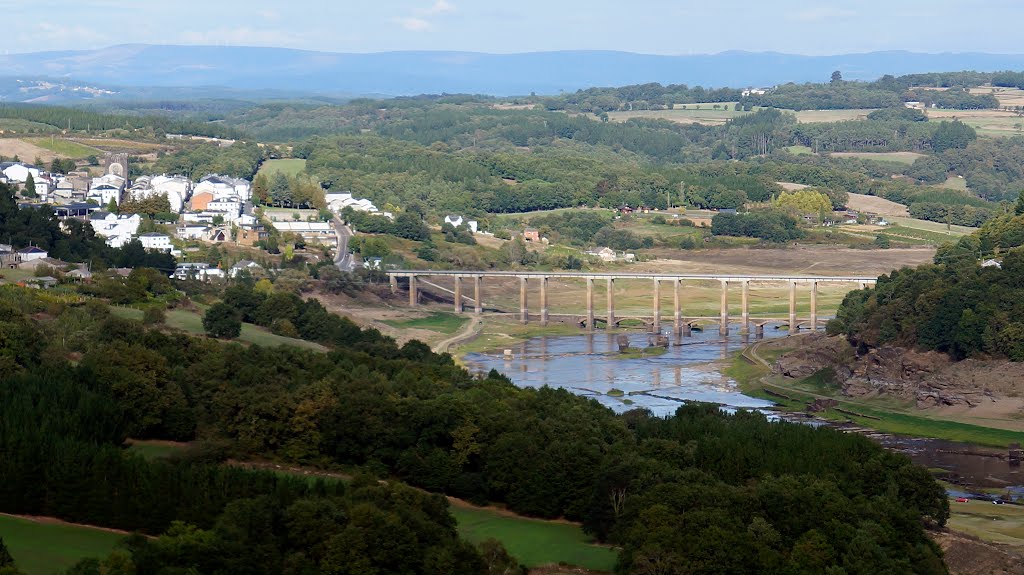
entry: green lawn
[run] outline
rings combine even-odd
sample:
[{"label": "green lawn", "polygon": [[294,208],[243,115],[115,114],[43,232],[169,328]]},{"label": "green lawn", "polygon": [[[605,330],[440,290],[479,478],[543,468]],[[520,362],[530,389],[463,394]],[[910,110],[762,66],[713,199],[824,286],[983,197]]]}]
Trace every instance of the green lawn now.
[{"label": "green lawn", "polygon": [[796,155],[813,155],[813,151],[810,147],[806,146],[797,145],[784,148],[790,153]]},{"label": "green lawn", "polygon": [[85,158],[91,155],[100,156],[105,152],[98,149],[69,140],[57,138],[38,138],[27,140],[31,143],[42,148],[55,152],[56,154],[70,158],[78,159]]},{"label": "green lawn", "polygon": [[[262,327],[247,323],[243,323],[241,332],[238,341],[269,347],[283,345],[287,345],[319,351],[327,351],[325,347],[319,344],[299,339],[285,337],[274,334]],[[186,310],[171,310],[166,313],[166,325],[171,328],[181,330],[194,335],[204,335],[205,331],[202,325],[202,316],[198,313]],[[132,308],[112,307],[112,312],[120,317],[142,321],[143,314],[142,310]]]},{"label": "green lawn", "polygon": [[1024,545],[1024,508],[1016,505],[994,505],[989,502],[972,500],[965,503],[950,501],[951,514],[947,523],[948,527],[980,538],[985,541],[1016,547],[1018,552]]},{"label": "green lawn", "polygon": [[453,334],[459,331],[469,319],[452,313],[435,312],[425,317],[399,321],[395,320],[384,320],[381,322],[390,326],[398,328],[422,329],[439,332],[445,334]]},{"label": "green lawn", "polygon": [[293,177],[305,170],[306,163],[306,159],[276,159],[265,161],[260,167],[258,174],[263,174],[269,177],[277,173],[284,173],[286,176]]},{"label": "green lawn", "polygon": [[102,558],[109,554],[125,535],[90,528],[65,525],[43,524],[23,519],[0,515],[0,534],[16,562],[19,569],[29,575],[51,575],[64,571],[80,560],[89,557]]},{"label": "green lawn", "polygon": [[613,569],[618,553],[611,549],[590,544],[589,539],[578,526],[537,520],[503,516],[488,510],[452,507],[451,511],[457,520],[460,534],[466,539],[475,543],[491,538],[501,541],[508,551],[521,563],[531,568],[543,565],[563,563],[594,570],[609,572]]},{"label": "green lawn", "polygon": [[[910,228],[933,232],[944,235],[956,237],[969,234],[978,230],[976,228],[954,225],[948,226],[944,223],[901,217],[889,217],[888,220],[904,228]],[[947,231],[952,233],[947,234]]]}]

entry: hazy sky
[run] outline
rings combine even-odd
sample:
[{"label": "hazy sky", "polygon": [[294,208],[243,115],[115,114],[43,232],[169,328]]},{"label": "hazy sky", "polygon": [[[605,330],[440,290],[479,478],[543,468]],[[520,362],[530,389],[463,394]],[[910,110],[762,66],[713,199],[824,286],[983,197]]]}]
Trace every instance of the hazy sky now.
[{"label": "hazy sky", "polygon": [[1024,20],[1024,3],[1019,0],[866,0],[837,2],[828,0],[729,0],[724,2],[679,0],[277,0],[134,0],[0,0],[5,33],[0,39],[0,50],[6,53],[91,48],[127,43],[276,46],[340,52],[369,52],[399,50],[452,50],[506,52],[578,49],[606,49],[659,54],[713,53],[728,50],[773,51],[807,54],[828,54],[896,49],[927,52],[968,51],[1020,53],[1019,23]]}]

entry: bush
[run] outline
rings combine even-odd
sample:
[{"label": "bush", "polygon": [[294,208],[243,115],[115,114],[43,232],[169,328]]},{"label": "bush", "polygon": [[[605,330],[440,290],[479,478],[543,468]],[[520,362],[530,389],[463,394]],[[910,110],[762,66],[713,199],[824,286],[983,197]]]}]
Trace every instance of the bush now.
[{"label": "bush", "polygon": [[203,318],[203,326],[208,336],[223,339],[230,339],[238,337],[241,331],[241,313],[231,306],[225,303],[221,302],[210,307],[207,311]]},{"label": "bush", "polygon": [[161,306],[150,306],[144,309],[143,318],[143,323],[146,325],[155,325],[164,324],[166,320],[166,314],[165,309]]}]

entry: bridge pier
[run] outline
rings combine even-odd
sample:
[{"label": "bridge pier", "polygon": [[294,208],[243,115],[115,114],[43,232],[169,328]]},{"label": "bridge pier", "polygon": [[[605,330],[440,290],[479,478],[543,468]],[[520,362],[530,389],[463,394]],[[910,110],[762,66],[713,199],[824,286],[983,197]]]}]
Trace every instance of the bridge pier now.
[{"label": "bridge pier", "polygon": [[548,295],[547,290],[548,278],[545,276],[540,278],[541,319],[541,326],[548,326]]},{"label": "bridge pier", "polygon": [[681,280],[673,280],[674,295],[673,300],[674,307],[673,322],[673,327],[674,333],[677,337],[681,335],[682,331],[682,321],[681,298]]},{"label": "bridge pier", "polygon": [[653,312],[652,333],[660,333],[661,329],[661,305],[660,280],[654,279],[654,286]]},{"label": "bridge pier", "polygon": [[397,276],[391,275],[389,276],[390,290],[393,295],[398,293],[398,280]]},{"label": "bridge pier", "polygon": [[818,319],[817,314],[817,299],[818,281],[812,281],[811,284],[810,307],[810,319],[811,331],[816,331]]},{"label": "bridge pier", "polygon": [[595,328],[594,299],[594,282],[593,278],[586,278],[586,326],[588,332],[593,332]]},{"label": "bridge pier", "polygon": [[461,276],[456,276],[454,283],[454,307],[455,313],[460,314],[464,311],[463,299],[462,298],[463,284]]},{"label": "bridge pier", "polygon": [[796,315],[796,281],[789,281],[789,331],[791,335],[796,334],[798,330]]},{"label": "bridge pier", "polygon": [[416,275],[409,275],[409,305],[412,307],[416,307],[418,303],[419,299],[417,281]]},{"label": "bridge pier", "polygon": [[691,323],[687,322],[683,324],[682,329],[682,336],[685,337],[691,337],[692,335],[692,328]]},{"label": "bridge pier", "polygon": [[755,338],[760,339],[764,337],[764,326],[761,324],[756,324],[755,327]]},{"label": "bridge pier", "polygon": [[607,278],[607,329],[610,330],[615,329],[616,325],[615,316],[614,293],[614,278]]},{"label": "bridge pier", "polygon": [[741,307],[742,321],[741,334],[749,334],[750,331],[749,326],[750,321],[749,306],[749,281],[742,281],[742,292]]},{"label": "bridge pier", "polygon": [[529,319],[528,310],[528,295],[527,293],[528,281],[526,277],[520,277],[520,323],[527,324]]},{"label": "bridge pier", "polygon": [[482,276],[474,276],[474,296],[475,314],[479,315],[482,314],[483,308],[481,296],[481,290]]},{"label": "bridge pier", "polygon": [[721,290],[720,313],[720,335],[728,335],[729,331],[729,319],[728,296],[728,280],[721,280]]}]

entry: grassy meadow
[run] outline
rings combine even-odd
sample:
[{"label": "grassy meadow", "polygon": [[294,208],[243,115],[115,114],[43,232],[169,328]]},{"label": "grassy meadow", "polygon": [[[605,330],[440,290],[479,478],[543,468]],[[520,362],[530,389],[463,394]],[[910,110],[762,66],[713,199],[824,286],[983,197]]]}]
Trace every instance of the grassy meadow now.
[{"label": "grassy meadow", "polygon": [[[326,351],[325,347],[319,344],[299,339],[285,337],[274,334],[262,327],[247,323],[243,323],[241,333],[236,341],[265,346],[272,346],[287,345],[319,351]],[[204,335],[205,331],[202,325],[202,317],[199,313],[187,310],[168,310],[166,314],[166,323],[167,327],[180,330],[193,335]],[[112,312],[121,317],[141,321],[143,317],[143,311],[139,309],[120,307],[111,307]]]},{"label": "grassy meadow", "polygon": [[52,138],[38,138],[27,140],[31,143],[37,146],[51,151],[60,156],[75,159],[81,159],[90,156],[101,156],[105,153],[99,149],[84,145],[74,141],[65,139],[50,137]]},{"label": "grassy meadow", "polygon": [[304,171],[306,164],[306,159],[274,159],[263,162],[257,174],[263,174],[269,177],[277,173],[282,173],[289,177],[293,177]]},{"label": "grassy meadow", "polygon": [[437,312],[433,312],[428,317],[416,318],[405,320],[382,320],[382,323],[386,324],[392,327],[403,329],[421,329],[438,332],[443,334],[450,335],[459,331],[465,324],[468,320],[468,317],[457,315],[453,313]]},{"label": "grassy meadow", "polygon": [[100,558],[108,555],[126,535],[87,527],[39,522],[0,514],[0,536],[5,542],[19,569],[29,575],[53,575],[64,571],[82,559],[91,557]]},{"label": "grassy meadow", "polygon": [[589,539],[578,525],[506,516],[492,510],[471,508],[454,507],[450,510],[457,520],[459,533],[466,539],[475,543],[491,538],[501,541],[506,548],[520,563],[532,568],[552,564],[569,564],[596,571],[609,572],[613,570],[618,554],[612,549],[590,544]]}]

